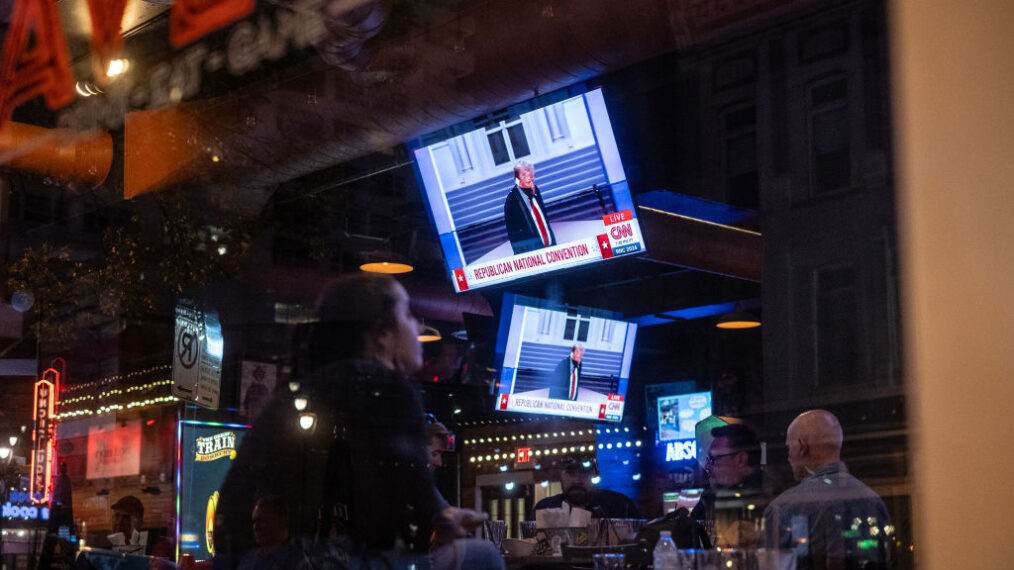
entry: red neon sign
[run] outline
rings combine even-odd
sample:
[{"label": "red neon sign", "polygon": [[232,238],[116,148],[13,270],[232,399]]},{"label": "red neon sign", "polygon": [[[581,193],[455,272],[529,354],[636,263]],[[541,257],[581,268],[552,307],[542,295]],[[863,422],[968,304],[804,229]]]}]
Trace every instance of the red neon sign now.
[{"label": "red neon sign", "polygon": [[[73,100],[73,83],[67,53],[56,4],[50,0],[22,0],[14,3],[10,26],[0,59],[0,130],[9,118],[15,107],[35,97],[42,95],[50,109],[60,108]],[[34,42],[29,41],[34,35]]]},{"label": "red neon sign", "polygon": [[531,460],[531,447],[527,447],[523,448],[517,448],[517,463],[529,463]]},{"label": "red neon sign", "polygon": [[52,487],[52,467],[54,460],[54,414],[59,374],[55,369],[50,368],[45,371],[42,379],[35,383],[34,392],[34,413],[33,447],[31,467],[30,495],[33,503],[48,503]]},{"label": "red neon sign", "polygon": [[[50,109],[63,107],[72,101],[74,88],[67,50],[57,7],[52,0],[15,0],[10,26],[0,54],[0,130],[10,118],[14,109],[21,104],[41,95]],[[175,48],[190,43],[251,13],[255,6],[255,0],[176,0],[170,11],[170,42]],[[87,0],[93,28],[91,40],[93,62],[99,78],[104,76],[104,67],[122,44],[122,37],[118,37],[126,0]]]}]

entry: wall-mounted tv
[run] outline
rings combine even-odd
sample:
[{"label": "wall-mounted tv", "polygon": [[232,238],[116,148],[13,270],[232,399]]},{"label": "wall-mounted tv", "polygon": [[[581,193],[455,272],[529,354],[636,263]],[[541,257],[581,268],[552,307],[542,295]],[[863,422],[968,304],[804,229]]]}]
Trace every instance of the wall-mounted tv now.
[{"label": "wall-mounted tv", "polygon": [[458,292],[645,251],[632,199],[600,88],[539,107],[526,105],[527,113],[504,113],[477,128],[456,127],[413,143],[415,163],[429,213],[435,224],[454,287]]},{"label": "wall-mounted tv", "polygon": [[550,415],[616,422],[622,420],[637,325],[621,320],[615,312],[585,307],[573,307],[550,301],[517,295],[507,294],[504,299],[497,341],[497,360],[500,366],[500,376],[495,403],[495,410]]},{"label": "wall-mounted tv", "polygon": [[712,415],[712,407],[711,392],[699,392],[695,393],[663,396],[656,398],[659,430],[659,441],[693,440],[696,436],[695,427],[698,422]]}]

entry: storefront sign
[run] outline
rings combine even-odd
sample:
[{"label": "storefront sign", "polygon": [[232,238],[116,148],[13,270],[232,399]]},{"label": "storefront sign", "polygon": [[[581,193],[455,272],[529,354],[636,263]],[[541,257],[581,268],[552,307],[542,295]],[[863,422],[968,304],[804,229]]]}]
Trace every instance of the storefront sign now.
[{"label": "storefront sign", "polygon": [[[263,15],[240,22],[230,31],[225,50],[192,42],[252,14],[257,0],[175,0],[170,10],[169,41],[173,47],[182,49],[179,56],[154,66],[147,81],[136,81],[130,90],[109,91],[104,110],[90,105],[74,105],[57,119],[60,126],[89,130],[101,126],[112,129],[123,121],[123,107],[129,103],[132,108],[159,108],[199,92],[201,84],[201,70],[215,71],[224,68],[232,75],[238,76],[253,70],[266,60],[278,60],[287,53],[290,45],[296,49],[305,48],[326,32],[316,0],[297,0],[291,10],[277,9],[270,18]],[[0,61],[0,130],[21,103],[42,96],[50,109],[59,109],[74,101],[75,84],[58,10],[51,0],[15,0]],[[122,46],[121,27],[127,0],[87,0],[91,25],[90,50],[94,75],[101,84]]]},{"label": "storefront sign", "polygon": [[245,431],[250,426],[183,421],[178,429],[180,461],[177,479],[180,485],[178,490],[177,539],[180,554],[192,554],[196,561],[207,560],[214,554],[213,531],[214,517],[218,499],[218,492],[231,466]]},{"label": "storefront sign", "polygon": [[176,308],[176,318],[173,351],[173,394],[183,400],[211,409],[218,409],[220,388],[222,358],[224,353],[224,339],[216,311],[200,309],[195,302],[187,300],[180,300]]},{"label": "storefront sign", "polygon": [[225,457],[235,459],[236,449],[236,434],[232,431],[227,431],[204,437],[198,437],[195,441],[196,450],[195,461],[201,462],[212,461]]},{"label": "storefront sign", "polygon": [[112,419],[101,425],[89,427],[88,433],[86,478],[91,479],[136,475],[140,472],[141,425],[140,419],[119,423]]},{"label": "storefront sign", "polygon": [[693,460],[697,458],[697,448],[695,440],[687,440],[683,441],[671,441],[665,443],[666,451],[665,462],[671,462]]},{"label": "storefront sign", "polygon": [[0,515],[4,520],[11,521],[45,521],[49,519],[50,515],[50,510],[48,506],[32,504],[30,493],[26,493],[21,491],[12,491],[9,496],[9,500],[0,507]]},{"label": "storefront sign", "polygon": [[51,491],[52,477],[52,468],[54,457],[54,415],[59,379],[59,373],[53,369],[49,369],[43,374],[43,378],[35,383],[34,400],[34,412],[33,449],[31,467],[30,493],[32,502],[37,503],[48,503]]}]

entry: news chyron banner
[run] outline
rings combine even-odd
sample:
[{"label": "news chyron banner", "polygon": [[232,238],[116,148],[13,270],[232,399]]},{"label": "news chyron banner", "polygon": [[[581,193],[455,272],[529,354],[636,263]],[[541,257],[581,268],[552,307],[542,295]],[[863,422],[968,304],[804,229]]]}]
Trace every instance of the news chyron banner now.
[{"label": "news chyron banner", "polygon": [[588,237],[558,245],[507,257],[488,263],[476,263],[455,269],[453,273],[456,288],[459,292],[472,288],[500,283],[553,270],[578,266],[596,260],[602,260],[643,251],[644,247],[639,226],[630,209],[603,216],[601,222],[586,222]]},{"label": "news chyron banner", "polygon": [[235,458],[244,434],[250,426],[183,421],[179,427],[181,455],[179,479],[180,483],[177,542],[180,554],[192,554],[196,561],[211,559],[215,552],[213,539],[214,519],[217,508],[220,488]]}]

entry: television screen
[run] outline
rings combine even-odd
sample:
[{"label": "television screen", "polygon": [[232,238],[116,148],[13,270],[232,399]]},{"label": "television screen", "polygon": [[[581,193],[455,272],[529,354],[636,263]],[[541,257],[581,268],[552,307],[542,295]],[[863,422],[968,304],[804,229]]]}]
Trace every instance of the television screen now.
[{"label": "television screen", "polygon": [[623,321],[613,312],[583,307],[571,307],[550,301],[509,294],[505,296],[497,342],[497,357],[501,368],[495,404],[497,410],[562,416],[617,422],[622,418],[637,325]]},{"label": "television screen", "polygon": [[686,394],[663,396],[657,398],[657,409],[660,441],[692,440],[696,436],[695,427],[698,422],[712,415],[711,408],[711,391]]},{"label": "television screen", "polygon": [[435,224],[455,290],[459,292],[644,251],[644,246],[630,193],[600,88],[498,121],[467,132],[428,137],[414,149],[415,162],[429,212]]}]

